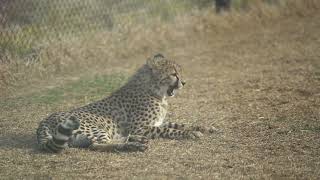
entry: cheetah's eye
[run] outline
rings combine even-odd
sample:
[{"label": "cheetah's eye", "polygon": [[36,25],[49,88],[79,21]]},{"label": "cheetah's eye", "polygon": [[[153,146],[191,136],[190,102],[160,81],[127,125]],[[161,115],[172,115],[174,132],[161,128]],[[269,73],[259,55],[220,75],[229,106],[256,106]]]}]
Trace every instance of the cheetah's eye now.
[{"label": "cheetah's eye", "polygon": [[174,74],[170,74],[173,76],[177,77],[177,73],[172,73]]}]

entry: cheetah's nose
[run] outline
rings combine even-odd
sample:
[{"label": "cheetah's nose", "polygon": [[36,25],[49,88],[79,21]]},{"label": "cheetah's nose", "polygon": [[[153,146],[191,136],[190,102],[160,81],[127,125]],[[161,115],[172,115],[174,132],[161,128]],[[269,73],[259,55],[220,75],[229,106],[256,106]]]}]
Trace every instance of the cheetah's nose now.
[{"label": "cheetah's nose", "polygon": [[184,86],[186,83],[187,82],[183,81],[180,83]]}]

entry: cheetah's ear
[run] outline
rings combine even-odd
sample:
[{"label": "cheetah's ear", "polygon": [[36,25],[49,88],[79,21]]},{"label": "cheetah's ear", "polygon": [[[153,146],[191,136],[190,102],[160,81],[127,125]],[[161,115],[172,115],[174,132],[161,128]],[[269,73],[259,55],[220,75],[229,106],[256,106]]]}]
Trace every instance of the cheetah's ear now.
[{"label": "cheetah's ear", "polygon": [[152,58],[157,59],[161,59],[166,58],[160,53],[159,53],[153,56],[155,57]]},{"label": "cheetah's ear", "polygon": [[156,54],[152,57],[147,59],[147,65],[150,67],[156,67],[159,63],[160,62],[164,59],[166,58],[161,54],[159,53],[157,54]]}]

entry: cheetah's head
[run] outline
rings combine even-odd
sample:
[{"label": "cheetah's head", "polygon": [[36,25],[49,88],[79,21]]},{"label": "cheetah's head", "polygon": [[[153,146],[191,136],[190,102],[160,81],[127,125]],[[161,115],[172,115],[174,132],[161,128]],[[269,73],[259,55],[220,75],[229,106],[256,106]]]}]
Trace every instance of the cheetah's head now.
[{"label": "cheetah's head", "polygon": [[186,83],[182,79],[181,72],[181,68],[178,64],[173,61],[166,58],[161,54],[157,54],[147,60],[147,66],[151,69],[152,75],[152,80],[155,84],[155,88],[154,89],[155,93],[163,97],[168,97],[166,96],[172,97],[175,95],[176,91],[182,88]]}]

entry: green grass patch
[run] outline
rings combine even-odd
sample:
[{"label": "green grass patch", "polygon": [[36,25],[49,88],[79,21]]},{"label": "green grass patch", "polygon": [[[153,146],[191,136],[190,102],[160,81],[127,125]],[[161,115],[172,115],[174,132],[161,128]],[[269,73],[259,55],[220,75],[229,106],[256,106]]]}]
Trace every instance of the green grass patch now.
[{"label": "green grass patch", "polygon": [[68,83],[60,87],[56,87],[39,92],[33,93],[23,96],[12,98],[5,99],[0,101],[0,108],[12,108],[17,106],[34,105],[55,104],[64,102],[69,101],[76,101],[80,103],[85,103],[89,101],[93,101],[99,99],[108,95],[115,90],[125,83],[127,79],[126,76],[119,74],[114,74],[112,75],[104,75],[96,76],[89,78],[85,77],[78,80],[74,82]]}]

